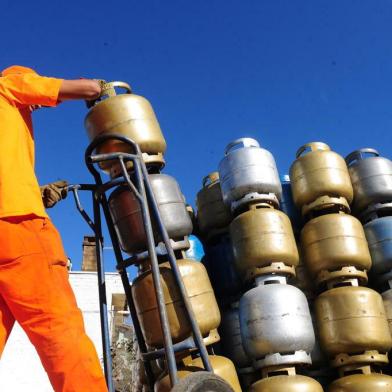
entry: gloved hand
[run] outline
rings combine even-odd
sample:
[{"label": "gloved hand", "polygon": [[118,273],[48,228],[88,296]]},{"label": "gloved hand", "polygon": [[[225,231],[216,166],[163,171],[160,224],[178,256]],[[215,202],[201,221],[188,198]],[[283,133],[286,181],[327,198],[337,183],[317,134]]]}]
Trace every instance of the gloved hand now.
[{"label": "gloved hand", "polygon": [[105,80],[101,79],[92,79],[98,83],[101,89],[101,95],[97,99],[91,100],[85,100],[86,106],[89,109],[94,106],[97,102],[99,102],[103,92],[104,92],[105,88],[107,82]]},{"label": "gloved hand", "polygon": [[68,187],[68,182],[64,180],[60,180],[40,187],[41,191],[41,195],[45,208],[51,208],[59,201],[66,198],[68,192],[67,185]]}]

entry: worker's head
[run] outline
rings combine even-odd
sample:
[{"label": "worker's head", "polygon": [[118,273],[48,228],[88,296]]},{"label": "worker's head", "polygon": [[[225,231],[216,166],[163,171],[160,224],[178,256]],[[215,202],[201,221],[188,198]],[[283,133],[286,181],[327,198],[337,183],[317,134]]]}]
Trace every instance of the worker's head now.
[{"label": "worker's head", "polygon": [[36,73],[33,69],[26,67],[17,65],[13,65],[5,69],[0,72],[0,76],[6,76],[14,74],[21,74],[32,73],[36,74]]}]

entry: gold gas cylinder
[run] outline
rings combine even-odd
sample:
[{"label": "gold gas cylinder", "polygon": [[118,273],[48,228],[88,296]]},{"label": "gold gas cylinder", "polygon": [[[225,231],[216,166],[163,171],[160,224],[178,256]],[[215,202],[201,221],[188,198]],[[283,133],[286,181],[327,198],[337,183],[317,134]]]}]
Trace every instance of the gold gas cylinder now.
[{"label": "gold gas cylinder", "polygon": [[387,352],[392,348],[392,341],[381,295],[371,289],[364,287],[347,286],[334,288],[322,293],[315,301],[315,312],[321,346],[325,352],[332,360],[332,366],[338,367],[358,363],[388,363]]},{"label": "gold gas cylinder", "polygon": [[349,205],[353,199],[353,190],[348,170],[344,158],[332,151],[327,144],[320,142],[310,142],[299,148],[296,154],[296,159],[290,169],[290,175],[293,197],[294,201],[298,208],[302,210],[302,214],[307,215],[311,210],[322,208],[328,205],[341,205],[344,209],[349,210]]},{"label": "gold gas cylinder", "polygon": [[295,266],[297,266],[299,261],[299,257],[293,232],[289,218],[281,211],[271,208],[266,208],[255,204],[249,206],[249,210],[237,216],[230,225],[230,229],[235,259],[236,268],[245,280],[251,280],[256,276],[275,272],[280,273],[285,273],[289,275],[295,275]]},{"label": "gold gas cylinder", "polygon": [[[221,319],[220,313],[210,281],[206,270],[202,263],[193,260],[181,259],[177,262],[194,313],[203,337],[206,337],[219,326]],[[132,285],[132,292],[134,297],[137,314],[145,340],[148,346],[155,347],[163,347],[163,339],[158,309],[155,294],[153,279],[151,271],[147,271],[138,276],[134,281]],[[172,338],[175,343],[181,341],[190,336],[191,332],[191,328],[186,316],[184,305],[181,299],[180,293],[175,282],[169,263],[165,262],[159,266],[162,286]]]},{"label": "gold gas cylinder", "polygon": [[197,217],[198,227],[203,238],[209,240],[225,231],[228,231],[228,227],[231,221],[231,215],[230,208],[224,204],[222,196],[218,172],[213,172],[203,178],[203,188],[198,192],[196,200],[197,210]]},{"label": "gold gas cylinder", "polygon": [[341,378],[339,378],[330,384],[328,392],[392,392],[392,377],[384,374],[374,372],[369,365],[356,368],[353,366],[349,375],[340,374]]},{"label": "gold gas cylinder", "polygon": [[309,271],[317,281],[319,283],[344,277],[357,278],[367,282],[367,275],[366,271],[370,269],[371,265],[371,258],[363,227],[359,220],[352,216],[342,213],[333,213],[320,216],[313,219],[306,223],[301,233],[301,243],[305,262]]},{"label": "gold gas cylinder", "polygon": [[389,326],[392,335],[392,289],[388,289],[390,290],[385,291],[381,294],[383,299],[384,307]]},{"label": "gold gas cylinder", "polygon": [[[312,378],[305,376],[301,375],[297,375],[294,368],[289,368],[275,374],[273,373],[261,379],[255,383],[250,387],[249,392],[323,392],[323,388],[317,381]],[[281,374],[286,373],[288,374]]]},{"label": "gold gas cylinder", "polygon": [[[143,154],[144,159],[146,163],[156,165],[161,168],[164,164],[164,160],[163,155],[166,149],[166,143],[153,109],[148,100],[141,96],[133,94],[129,85],[122,82],[113,82],[105,84],[100,98],[90,110],[85,119],[85,127],[91,141],[97,137],[103,135],[117,134],[129,138],[138,144]],[[114,140],[109,140],[97,148],[97,153],[101,154],[119,152],[131,152],[128,146],[121,142]],[[118,171],[118,162],[110,161],[100,163],[102,169],[107,171],[115,165]],[[114,88],[121,88],[125,90],[124,94],[117,94]]]},{"label": "gold gas cylinder", "polygon": [[[221,356],[213,355],[209,355],[210,362],[213,369],[214,373],[226,381],[232,388],[236,392],[240,392],[242,391],[234,364],[227,358]],[[180,379],[185,377],[191,373],[204,370],[203,364],[200,358],[196,358],[190,362],[186,365],[179,368],[177,374]],[[171,387],[169,375],[166,375],[156,382],[154,388],[155,392],[171,392]]]},{"label": "gold gas cylinder", "polygon": [[387,375],[374,373],[367,375],[357,374],[340,378],[331,383],[329,387],[328,392],[392,392],[392,377]]}]

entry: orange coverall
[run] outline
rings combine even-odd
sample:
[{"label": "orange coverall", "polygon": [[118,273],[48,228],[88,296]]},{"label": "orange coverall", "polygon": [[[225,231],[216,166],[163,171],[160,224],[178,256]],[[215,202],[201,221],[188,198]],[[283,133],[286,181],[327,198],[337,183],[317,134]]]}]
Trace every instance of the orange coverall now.
[{"label": "orange coverall", "polygon": [[40,76],[30,69],[14,66],[2,72],[0,79],[0,357],[15,321],[19,322],[38,352],[43,365],[56,392],[95,392],[108,391],[94,345],[86,335],[81,311],[77,307],[76,301],[68,280],[66,265],[66,259],[59,234],[46,214],[41,198],[40,190],[34,172],[34,139],[29,105],[57,106],[58,95],[62,80]]}]

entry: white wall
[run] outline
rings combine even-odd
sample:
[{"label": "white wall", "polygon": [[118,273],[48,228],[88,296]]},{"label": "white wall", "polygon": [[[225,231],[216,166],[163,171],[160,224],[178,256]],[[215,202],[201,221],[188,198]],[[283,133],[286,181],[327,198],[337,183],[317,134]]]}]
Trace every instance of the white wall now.
[{"label": "white wall", "polygon": [[[41,365],[39,358],[34,348],[19,325],[15,325],[0,361],[0,391],[21,392],[53,392],[47,376]],[[92,272],[88,272],[70,271],[70,281],[74,291],[80,309],[82,310],[87,333],[94,343],[96,347],[99,357],[102,358],[102,350],[99,313],[97,281],[96,273]],[[123,289],[120,277],[117,273],[106,273],[106,280],[107,298],[109,311],[111,308],[112,293],[123,293]],[[110,311],[109,314],[109,323],[112,319]]]}]

